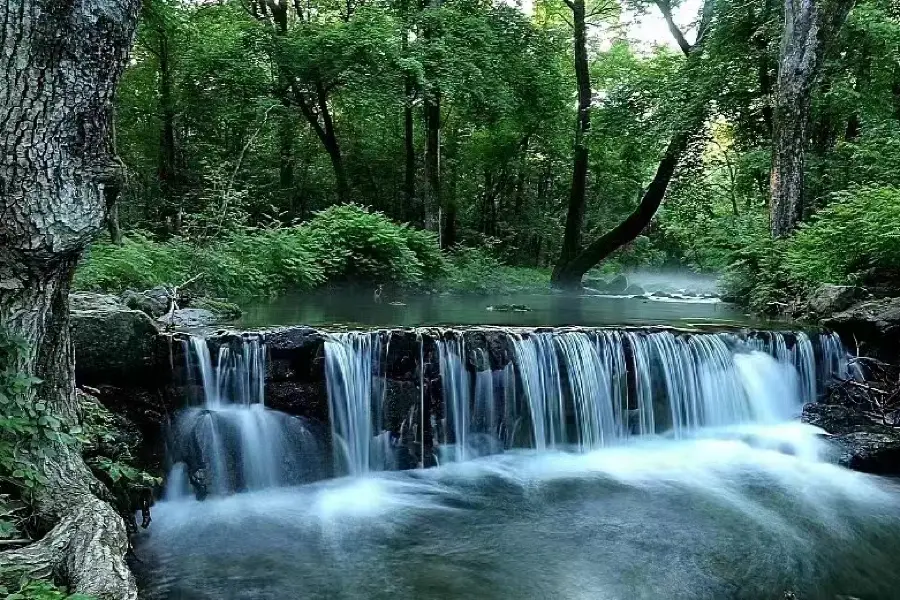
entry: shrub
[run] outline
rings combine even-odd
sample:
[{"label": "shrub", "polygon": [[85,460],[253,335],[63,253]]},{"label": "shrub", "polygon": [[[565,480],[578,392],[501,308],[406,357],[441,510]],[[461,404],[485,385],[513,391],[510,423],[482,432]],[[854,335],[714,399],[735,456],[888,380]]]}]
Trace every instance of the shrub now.
[{"label": "shrub", "polygon": [[445,291],[484,294],[499,293],[538,289],[544,290],[549,289],[549,273],[543,269],[507,266],[486,250],[461,247],[456,247],[450,257],[450,265],[442,286]]},{"label": "shrub", "polygon": [[309,236],[328,281],[343,281],[358,280],[372,282],[418,283],[425,278],[423,264],[407,243],[408,236],[406,228],[392,222],[384,215],[354,204],[334,205],[317,213],[313,219],[302,227]]},{"label": "shrub", "polygon": [[891,270],[900,269],[900,189],[892,187],[857,187],[833,194],[831,203],[801,227],[791,241],[786,257],[791,274],[806,287],[823,282],[838,283],[853,283],[868,269]]},{"label": "shrub", "polygon": [[161,285],[174,286],[201,275],[192,285],[192,290],[206,295],[237,298],[278,294],[288,289],[311,289],[327,281],[336,282],[355,280],[377,283],[389,282],[411,285],[437,280],[449,269],[435,235],[392,222],[385,215],[353,204],[335,206],[320,212],[308,223],[295,227],[240,228],[208,243],[196,244],[182,237],[162,242],[155,241],[143,232],[131,232],[120,245],[103,242],[95,244],[77,273],[75,285],[81,289],[119,293],[127,289],[146,289]]}]

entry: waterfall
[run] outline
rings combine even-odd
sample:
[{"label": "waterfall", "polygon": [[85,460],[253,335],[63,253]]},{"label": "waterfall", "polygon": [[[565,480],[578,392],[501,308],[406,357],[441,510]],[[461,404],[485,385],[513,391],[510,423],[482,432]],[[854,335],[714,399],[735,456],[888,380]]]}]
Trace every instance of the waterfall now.
[{"label": "waterfall", "polygon": [[[448,333],[436,342],[446,412],[439,434],[443,444],[453,444],[452,460],[472,458],[472,435],[486,434],[502,447],[525,446],[539,450],[571,448],[582,451],[618,443],[631,436],[668,435],[677,438],[691,436],[703,428],[735,425],[780,423],[798,416],[803,404],[815,400],[824,381],[847,374],[846,357],[838,337],[830,333],[818,336],[819,361],[813,339],[805,333],[785,334],[775,332],[745,337],[730,333],[682,334],[669,331],[629,331],[601,330],[513,333],[507,334],[514,374],[488,384],[490,373],[469,368],[468,356],[477,364],[487,363],[483,348],[467,348],[463,335]],[[520,423],[527,423],[528,435],[524,438],[513,433]],[[478,418],[490,408],[490,419]],[[522,403],[515,402],[516,392],[521,394]]]},{"label": "waterfall", "polygon": [[[173,429],[173,452],[174,464],[170,473],[168,491],[171,497],[185,496],[188,480],[192,483],[198,496],[221,495],[243,490],[256,490],[301,482],[320,468],[308,458],[310,453],[318,454],[317,442],[302,420],[265,408],[265,378],[266,350],[262,338],[254,336],[219,347],[215,363],[207,341],[200,337],[191,337],[183,344],[189,383],[198,383],[202,390],[202,404],[185,409],[178,414]],[[194,380],[194,374],[199,374],[199,381]]]},{"label": "waterfall", "polygon": [[383,470],[390,467],[392,462],[392,453],[389,435],[382,428],[383,397],[385,383],[381,369],[382,339],[380,332],[350,332],[330,335],[325,340],[325,362],[329,415],[335,459],[338,464],[344,465],[350,474],[359,475],[374,470]]}]

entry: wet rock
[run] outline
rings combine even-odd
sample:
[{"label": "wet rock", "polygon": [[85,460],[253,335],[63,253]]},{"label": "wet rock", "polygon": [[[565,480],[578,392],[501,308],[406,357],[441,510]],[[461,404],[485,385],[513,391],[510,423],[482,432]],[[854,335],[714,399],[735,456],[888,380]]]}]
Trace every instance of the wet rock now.
[{"label": "wet rock", "polygon": [[809,299],[807,308],[812,315],[820,317],[825,317],[847,309],[863,296],[864,290],[855,286],[824,284],[817,288]]},{"label": "wet rock", "polygon": [[526,305],[522,304],[500,304],[498,305],[491,305],[486,308],[487,311],[506,312],[529,312],[533,310]]},{"label": "wet rock", "polygon": [[80,384],[109,383],[125,383],[131,385],[141,382],[150,382],[159,376],[159,366],[156,360],[156,344],[159,331],[153,322],[145,313],[125,307],[113,296],[81,293],[72,295],[70,306],[70,322],[76,362],[76,379]]},{"label": "wet rock", "polygon": [[223,322],[232,321],[240,318],[243,313],[241,309],[238,305],[222,299],[204,297],[200,297],[190,301],[189,308],[205,309],[215,314],[219,322]]},{"label": "wet rock", "polygon": [[129,308],[142,311],[154,319],[161,317],[167,313],[170,299],[168,290],[162,286],[158,286],[149,290],[141,291],[126,290],[121,297],[122,303]]},{"label": "wet rock", "polygon": [[845,406],[814,403],[804,406],[802,421],[823,429],[830,435],[826,438],[833,452],[832,459],[843,466],[863,472],[886,475],[900,475],[900,430],[874,422],[859,410]]},{"label": "wet rock", "polygon": [[646,290],[642,286],[635,284],[631,284],[626,287],[624,291],[624,295],[635,296],[641,296],[646,294]]},{"label": "wet rock", "polygon": [[824,320],[823,324],[837,332],[852,349],[855,340],[859,345],[860,355],[877,357],[887,362],[894,362],[900,355],[900,298],[885,299],[863,302],[855,305]]},{"label": "wet rock", "polygon": [[167,327],[174,327],[190,329],[214,326],[221,322],[220,318],[212,311],[200,308],[183,308],[176,310],[157,319],[157,322]]}]

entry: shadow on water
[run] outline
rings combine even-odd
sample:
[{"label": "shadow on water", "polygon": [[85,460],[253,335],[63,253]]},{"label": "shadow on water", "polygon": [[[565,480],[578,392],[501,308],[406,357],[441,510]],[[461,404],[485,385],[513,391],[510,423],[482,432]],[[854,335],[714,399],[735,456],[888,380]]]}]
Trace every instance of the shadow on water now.
[{"label": "shadow on water", "polygon": [[555,452],[510,453],[423,471],[395,472],[243,494],[200,502],[189,499],[158,505],[153,526],[137,548],[141,564],[153,574],[150,598],[173,600],[324,598],[523,599],[565,598],[754,600],[783,598],[788,589],[803,599],[898,598],[894,558],[900,550],[900,490],[894,483],[818,462],[811,455],[811,432],[795,426],[715,433],[693,440],[655,440],[578,455]]}]

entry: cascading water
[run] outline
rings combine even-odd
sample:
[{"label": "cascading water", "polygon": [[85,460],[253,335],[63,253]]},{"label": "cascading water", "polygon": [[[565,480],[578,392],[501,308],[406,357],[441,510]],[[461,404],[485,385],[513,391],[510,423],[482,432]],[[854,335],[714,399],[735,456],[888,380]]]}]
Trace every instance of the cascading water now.
[{"label": "cascading water", "polygon": [[[677,438],[693,435],[702,428],[757,423],[780,423],[798,415],[802,404],[816,399],[820,381],[846,372],[846,361],[840,341],[833,334],[823,334],[819,342],[821,368],[817,371],[816,352],[811,338],[802,332],[789,336],[775,332],[746,339],[730,333],[683,335],[667,331],[647,332],[603,330],[591,332],[563,331],[508,335],[518,379],[506,379],[498,385],[484,385],[491,373],[469,369],[464,335],[445,334],[436,344],[443,385],[445,417],[440,430],[442,443],[453,445],[452,459],[458,461],[472,457],[470,438],[474,432],[492,437],[495,448],[525,445],[540,450],[551,448],[573,448],[583,451],[613,444],[629,437],[668,433]],[[523,445],[521,438],[500,435],[501,423],[526,421],[530,426],[530,435]],[[790,393],[772,395],[759,393],[777,369],[778,381],[789,380]],[[496,418],[486,427],[482,418],[477,426],[470,413],[491,405]],[[510,387],[522,394],[523,403],[509,402]],[[468,349],[473,356],[483,348]]]},{"label": "cascading water", "polygon": [[389,434],[382,429],[384,392],[385,382],[381,372],[382,338],[380,333],[349,332],[329,335],[325,341],[325,362],[329,415],[335,460],[353,475],[360,475],[368,472],[389,469],[393,462],[393,453]]},{"label": "cascading water", "polygon": [[177,416],[173,430],[173,456],[175,463],[168,477],[167,496],[171,499],[185,496],[188,490],[187,479],[193,485],[198,496],[221,495],[244,490],[256,490],[306,481],[319,471],[317,442],[302,420],[264,407],[266,347],[259,337],[244,338],[232,345],[221,345],[214,365],[207,341],[201,337],[191,337],[185,344],[186,369],[190,379],[197,372],[203,397],[201,405],[186,408]]},{"label": "cascading water", "polygon": [[[155,507],[153,528],[139,540],[136,563],[152,583],[146,591],[149,600],[237,600],[241,598],[488,598],[495,600],[578,598],[704,600],[798,597],[814,599],[897,597],[896,556],[900,549],[900,488],[887,479],[855,473],[819,460],[816,429],[790,421],[830,376],[850,373],[837,337],[790,334],[680,334],[662,330],[615,330],[490,333],[491,339],[461,331],[422,331],[405,339],[402,355],[391,357],[390,339],[383,333],[332,334],[325,342],[329,411],[336,456],[346,472],[368,475],[214,498],[206,502],[163,502]],[[212,353],[195,341],[189,370],[203,375],[207,399],[190,411],[260,410],[264,394],[258,384],[266,353],[248,340]],[[431,434],[446,463],[435,469],[380,474],[384,420],[424,443],[415,459],[426,464],[425,442]],[[399,375],[406,386],[404,416],[391,413],[385,380]],[[194,466],[176,466],[168,486],[178,496],[179,484]],[[536,448],[541,452],[498,452],[505,447]],[[223,445],[226,456],[242,445]]]}]

